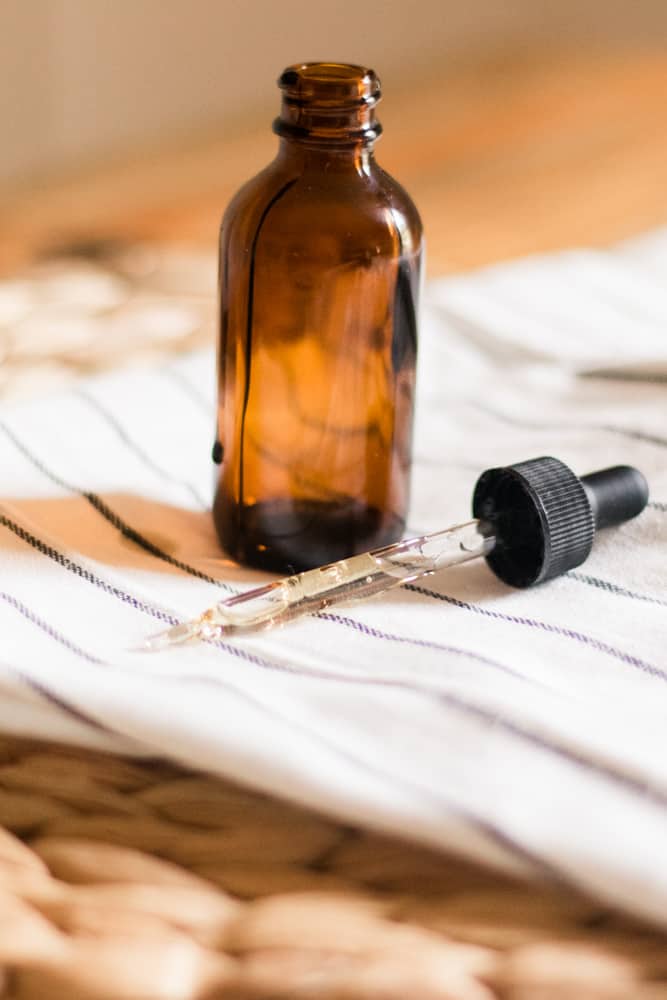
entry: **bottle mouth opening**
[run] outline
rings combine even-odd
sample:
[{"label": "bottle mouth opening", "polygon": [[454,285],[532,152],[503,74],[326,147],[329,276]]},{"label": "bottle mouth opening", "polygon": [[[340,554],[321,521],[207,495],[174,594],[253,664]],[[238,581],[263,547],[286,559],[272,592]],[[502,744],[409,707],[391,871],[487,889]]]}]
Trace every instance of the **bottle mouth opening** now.
[{"label": "bottle mouth opening", "polygon": [[359,65],[333,62],[310,62],[295,65],[285,68],[278,81],[278,85],[283,92],[283,100],[288,104],[299,106],[312,105],[345,108],[367,105],[374,105],[381,97],[380,81],[374,71]]}]

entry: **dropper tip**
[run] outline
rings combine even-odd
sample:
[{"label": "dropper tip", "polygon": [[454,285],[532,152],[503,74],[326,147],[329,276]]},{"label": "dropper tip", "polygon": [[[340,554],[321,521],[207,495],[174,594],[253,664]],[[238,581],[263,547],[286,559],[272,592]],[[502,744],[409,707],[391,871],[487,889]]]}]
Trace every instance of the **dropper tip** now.
[{"label": "dropper tip", "polygon": [[172,645],[172,640],[170,639],[169,632],[165,631],[147,637],[134,647],[132,651],[141,652],[158,652],[163,650]]},{"label": "dropper tip", "polygon": [[172,646],[186,643],[200,638],[199,620],[175,625],[168,629],[147,637],[132,649],[137,652],[157,652],[162,651]]}]

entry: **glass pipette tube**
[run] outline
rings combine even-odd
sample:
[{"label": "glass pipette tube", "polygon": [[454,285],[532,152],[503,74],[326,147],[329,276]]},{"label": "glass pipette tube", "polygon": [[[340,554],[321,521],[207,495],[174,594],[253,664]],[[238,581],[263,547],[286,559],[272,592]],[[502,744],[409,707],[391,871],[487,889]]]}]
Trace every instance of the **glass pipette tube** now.
[{"label": "glass pipette tube", "polygon": [[493,549],[495,538],[491,525],[477,518],[462,524],[360,554],[311,570],[287,577],[214,604],[199,616],[146,639],[143,648],[154,652],[182,642],[240,636],[283,625],[302,616],[318,612],[337,604],[362,601],[443,569],[487,554]]},{"label": "glass pipette tube", "polygon": [[648,501],[649,491],[645,477],[632,466],[614,466],[579,478],[562,462],[548,455],[506,466],[488,469],[480,476],[473,491],[472,508],[478,519],[367,552],[282,579],[217,603],[196,618],[173,627],[145,641],[142,649],[157,650],[192,640],[239,636],[285,624],[303,615],[316,613],[337,604],[364,600],[453,565],[483,556],[497,577],[511,586],[523,588],[542,583],[581,565],[589,556],[597,529],[619,525],[641,513]]}]

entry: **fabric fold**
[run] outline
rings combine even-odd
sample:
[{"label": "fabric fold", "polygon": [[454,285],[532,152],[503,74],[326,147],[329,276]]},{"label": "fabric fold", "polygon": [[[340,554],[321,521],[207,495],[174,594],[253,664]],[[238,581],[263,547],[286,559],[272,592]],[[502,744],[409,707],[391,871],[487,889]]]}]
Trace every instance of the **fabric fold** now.
[{"label": "fabric fold", "polygon": [[421,346],[410,529],[419,534],[467,519],[474,480],[487,467],[552,453],[581,474],[609,465],[635,463],[650,481],[651,501],[642,516],[600,536],[587,564],[542,587],[519,592],[502,585],[481,562],[458,567],[369,602],[307,619],[282,631],[153,654],[136,652],[141,639],[267,577],[231,564],[218,547],[210,516],[214,358],[204,350],[158,366],[112,372],[53,395],[1,407],[0,427],[0,724],[5,731],[90,744],[124,753],[164,755],[319,809],[340,819],[390,831],[530,876],[557,879],[667,926],[667,727],[667,384],[667,229],[608,252],[576,251],[511,263],[434,282],[428,287]]}]

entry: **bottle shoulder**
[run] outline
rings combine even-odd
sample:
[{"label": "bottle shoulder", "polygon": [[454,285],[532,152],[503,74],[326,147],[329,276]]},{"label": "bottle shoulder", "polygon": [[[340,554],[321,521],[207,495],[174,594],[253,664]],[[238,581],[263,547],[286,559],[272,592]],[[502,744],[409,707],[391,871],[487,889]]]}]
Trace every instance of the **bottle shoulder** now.
[{"label": "bottle shoulder", "polygon": [[423,223],[419,212],[412,198],[403,186],[391,175],[376,163],[375,168],[376,184],[381,189],[389,207],[402,228],[410,230],[415,241],[420,245],[423,239]]},{"label": "bottle shoulder", "polygon": [[228,203],[221,220],[221,238],[229,237],[237,230],[252,230],[268,207],[286,185],[293,181],[294,177],[287,171],[281,170],[275,159],[245,182],[236,192]]},{"label": "bottle shoulder", "polygon": [[270,240],[274,246],[280,240],[293,244],[312,242],[325,235],[356,248],[374,246],[375,252],[395,254],[397,234],[404,253],[416,253],[420,251],[423,236],[421,219],[412,199],[398,182],[373,161],[366,170],[342,169],[337,164],[328,169],[326,163],[319,169],[307,168],[283,162],[278,158],[244,184],[231,201],[222,219],[221,241],[247,251],[261,228],[264,240]]}]

